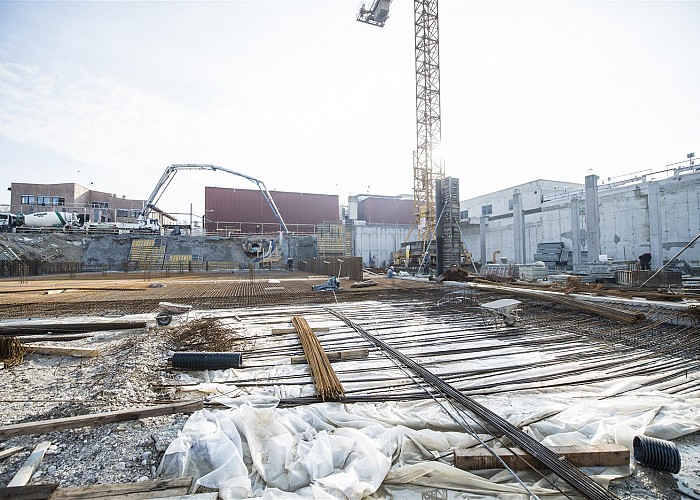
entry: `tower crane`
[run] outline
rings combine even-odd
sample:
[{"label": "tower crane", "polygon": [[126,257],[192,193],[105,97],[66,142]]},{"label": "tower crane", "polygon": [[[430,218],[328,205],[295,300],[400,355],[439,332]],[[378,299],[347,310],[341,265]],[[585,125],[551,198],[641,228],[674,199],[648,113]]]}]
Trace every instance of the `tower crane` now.
[{"label": "tower crane", "polygon": [[[418,230],[418,239],[423,241],[423,252],[427,252],[427,247],[436,226],[435,181],[445,176],[442,167],[435,157],[436,147],[440,144],[441,136],[440,84],[438,9],[438,0],[414,0],[415,62],[416,108],[416,149],[413,156],[415,226]],[[392,0],[373,0],[370,6],[362,2],[356,20],[377,26],[383,27],[389,16],[389,8]]]}]

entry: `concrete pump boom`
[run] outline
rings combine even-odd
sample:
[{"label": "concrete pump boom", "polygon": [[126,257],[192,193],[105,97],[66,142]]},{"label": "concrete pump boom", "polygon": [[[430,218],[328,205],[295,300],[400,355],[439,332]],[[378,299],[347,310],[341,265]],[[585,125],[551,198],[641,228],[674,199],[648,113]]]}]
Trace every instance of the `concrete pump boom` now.
[{"label": "concrete pump boom", "polygon": [[265,185],[263,182],[253,177],[221,167],[209,164],[174,164],[167,167],[145,204],[138,217],[139,220],[147,220],[148,216],[159,200],[163,193],[179,170],[201,170],[220,171],[245,178],[258,186],[276,218],[280,226],[280,230],[287,234],[288,229],[281,215]]}]

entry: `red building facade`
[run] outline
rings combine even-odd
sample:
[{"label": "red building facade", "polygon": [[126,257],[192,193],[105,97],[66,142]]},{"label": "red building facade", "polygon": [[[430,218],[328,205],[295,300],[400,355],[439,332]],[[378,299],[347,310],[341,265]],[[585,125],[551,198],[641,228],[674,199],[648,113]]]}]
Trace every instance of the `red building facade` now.
[{"label": "red building facade", "polygon": [[[260,190],[212,187],[205,187],[205,219],[207,232],[257,234],[279,232],[280,226],[271,208]],[[337,222],[339,218],[339,199],[337,195],[276,191],[270,191],[271,196],[290,232],[297,233],[313,233],[317,224],[325,222]]]}]

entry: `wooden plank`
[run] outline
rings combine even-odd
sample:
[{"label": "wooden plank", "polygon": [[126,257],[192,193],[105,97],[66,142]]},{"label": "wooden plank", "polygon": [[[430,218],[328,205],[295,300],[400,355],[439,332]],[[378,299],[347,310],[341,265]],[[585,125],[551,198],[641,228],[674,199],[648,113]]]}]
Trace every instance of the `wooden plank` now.
[{"label": "wooden plank", "polygon": [[[370,350],[366,349],[355,349],[353,350],[335,351],[326,353],[330,362],[341,361],[366,358]],[[307,364],[306,356],[292,356],[290,359],[292,364]]]},{"label": "wooden plank", "polygon": [[35,434],[42,434],[57,431],[117,422],[178,413],[190,413],[202,409],[203,405],[202,400],[194,400],[160,405],[126,409],[101,413],[23,423],[0,426],[0,439],[6,439],[22,435]]},{"label": "wooden plank", "polygon": [[3,459],[13,455],[25,448],[21,446],[17,446],[15,447],[9,448],[0,452],[0,459]]},{"label": "wooden plank", "polygon": [[189,488],[173,488],[165,490],[148,491],[114,495],[108,496],[100,496],[99,499],[120,500],[148,500],[156,498],[169,498],[175,495],[177,497],[186,497],[189,491]]},{"label": "wooden plank", "polygon": [[62,333],[81,333],[128,329],[145,328],[147,323],[145,320],[131,321],[121,320],[119,321],[109,321],[70,323],[43,323],[39,321],[25,321],[7,325],[0,325],[0,335],[17,336],[15,335],[47,334],[51,332],[55,334]]},{"label": "wooden plank", "polygon": [[106,484],[97,484],[86,486],[56,488],[50,500],[75,499],[114,498],[124,499],[149,498],[161,498],[169,496],[187,494],[191,486],[192,477],[172,479],[164,479],[134,483]]},{"label": "wooden plank", "polygon": [[26,350],[25,355],[35,354],[50,355],[57,355],[79,357],[96,357],[100,355],[99,349],[61,347],[59,346],[51,346],[23,345]]},{"label": "wooden plank", "polygon": [[43,441],[38,444],[19,470],[8,484],[7,487],[25,486],[29,481],[41,462],[47,450],[51,443],[50,441]]},{"label": "wooden plank", "polygon": [[68,334],[46,335],[27,335],[15,336],[15,338],[21,342],[25,343],[29,343],[47,341],[66,341],[79,340],[92,337],[94,335],[81,333],[79,334]]},{"label": "wooden plank", "polygon": [[[272,334],[280,334],[295,333],[296,331],[294,327],[278,327],[276,328],[272,328],[271,331]],[[310,327],[315,332],[329,332],[330,327]]]},{"label": "wooden plank", "polygon": [[42,484],[0,488],[0,500],[45,500],[50,498],[54,490],[58,487],[58,483],[53,483],[51,484]]},{"label": "wooden plank", "polygon": [[[595,445],[555,446],[549,448],[555,453],[576,467],[612,466],[621,465],[628,465],[630,461],[630,451],[623,446],[615,444]],[[455,467],[465,470],[500,469],[504,468],[502,463],[484,447],[465,449],[458,449],[454,451],[454,459]],[[546,469],[547,467],[538,460],[520,449],[514,448],[514,453],[505,449],[498,449],[498,455],[512,470],[527,470],[531,466],[537,469]]]},{"label": "wooden plank", "polygon": [[217,500],[218,496],[218,492],[211,492],[209,493],[202,493],[187,495],[168,497],[161,498],[163,500]]}]

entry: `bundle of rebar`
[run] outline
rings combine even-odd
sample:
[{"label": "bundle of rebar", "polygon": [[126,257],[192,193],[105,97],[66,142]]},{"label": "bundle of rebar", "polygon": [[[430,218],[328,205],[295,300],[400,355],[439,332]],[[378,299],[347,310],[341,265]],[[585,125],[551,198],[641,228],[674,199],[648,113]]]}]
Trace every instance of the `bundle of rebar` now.
[{"label": "bundle of rebar", "polygon": [[299,316],[292,316],[292,323],[296,330],[306,357],[309,368],[316,390],[316,395],[325,401],[327,399],[336,399],[346,393],[329,361],[328,357],[313,331],[303,317]]},{"label": "bundle of rebar", "polygon": [[25,348],[20,341],[13,337],[4,337],[0,337],[0,360],[7,366],[15,366],[22,363],[25,350]]}]

